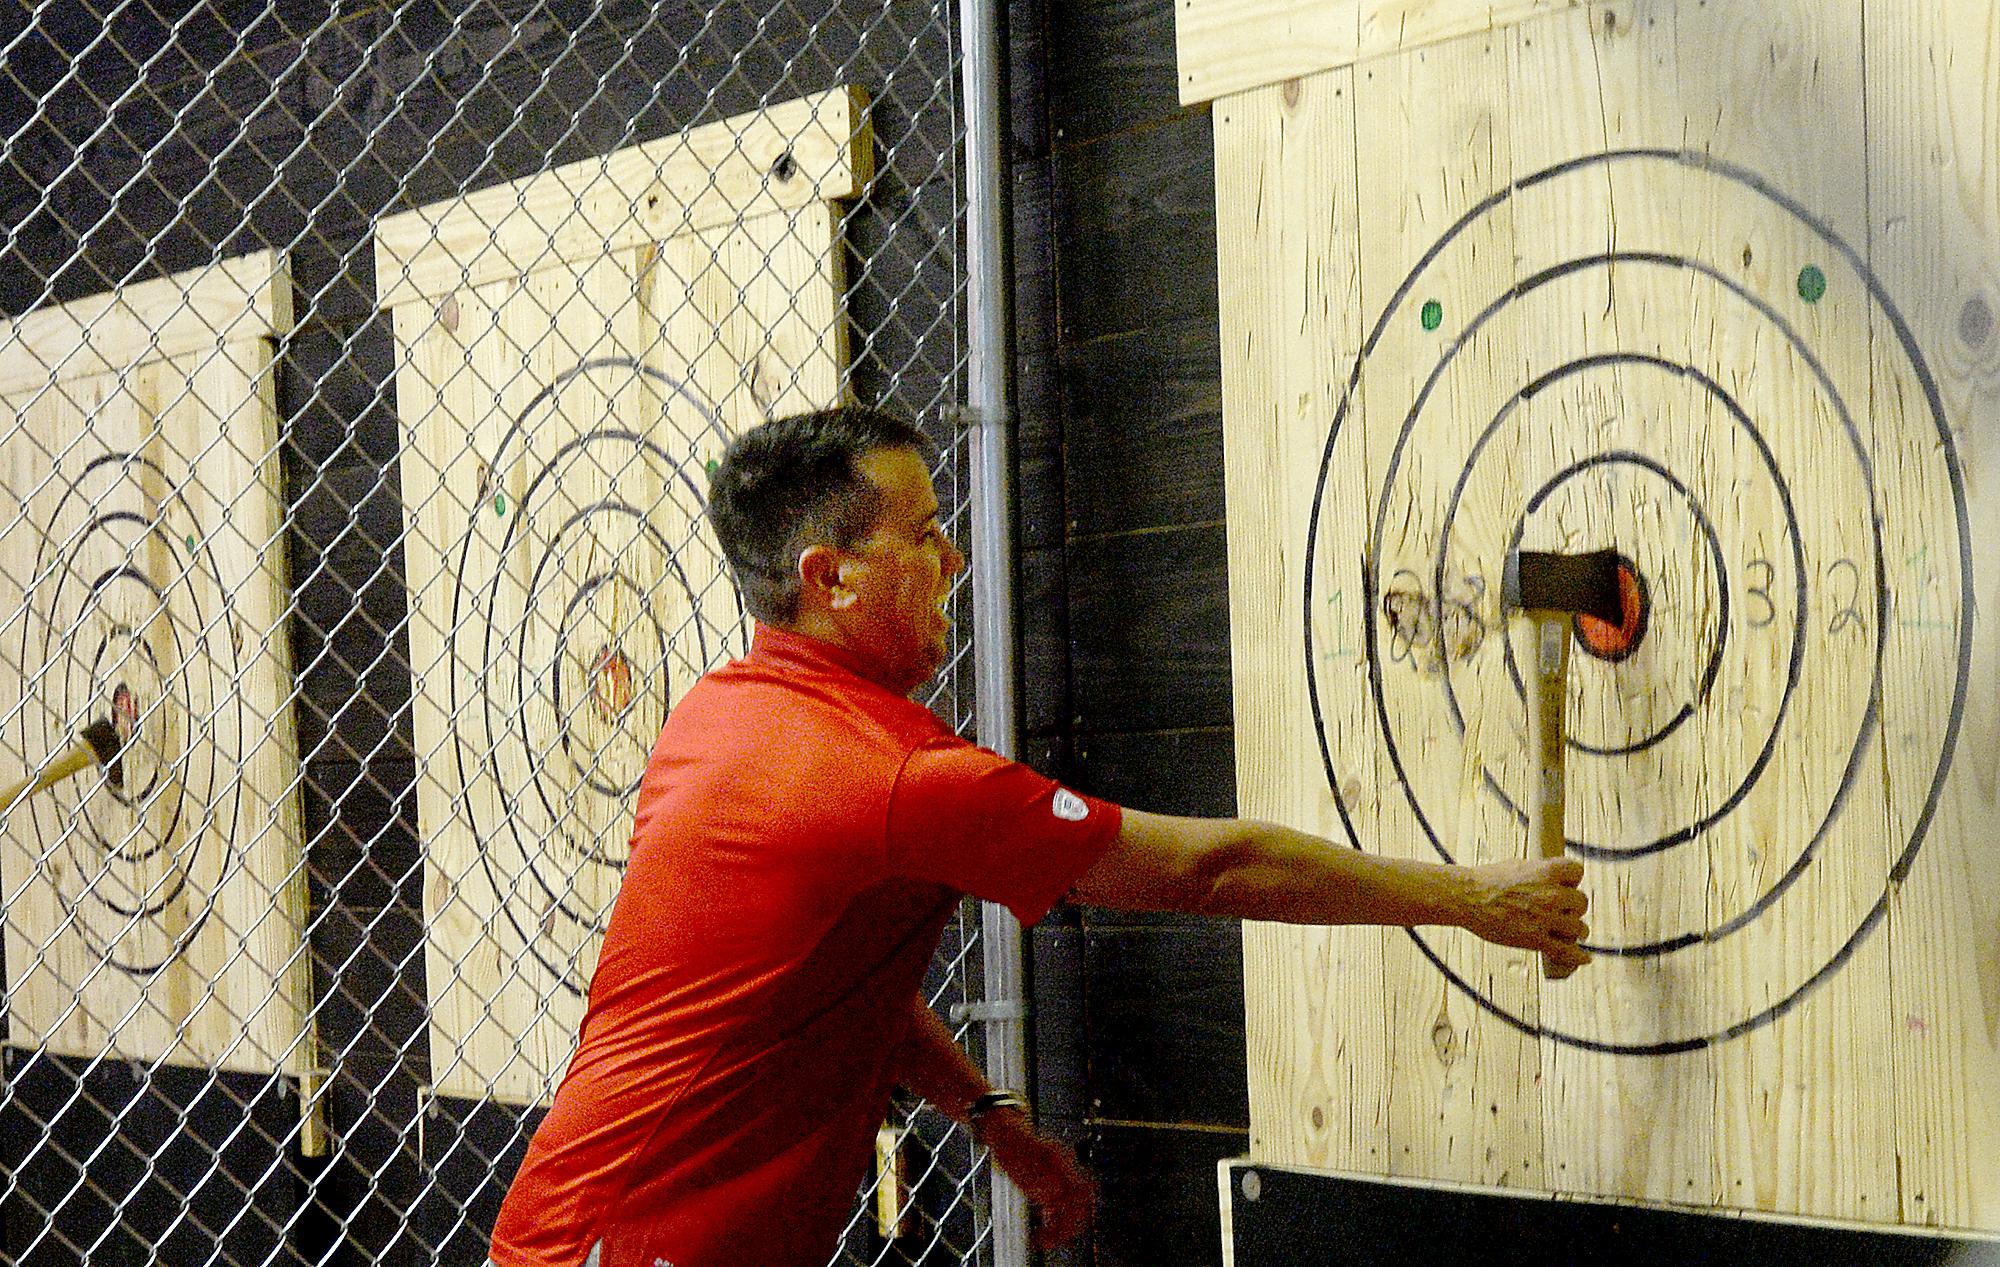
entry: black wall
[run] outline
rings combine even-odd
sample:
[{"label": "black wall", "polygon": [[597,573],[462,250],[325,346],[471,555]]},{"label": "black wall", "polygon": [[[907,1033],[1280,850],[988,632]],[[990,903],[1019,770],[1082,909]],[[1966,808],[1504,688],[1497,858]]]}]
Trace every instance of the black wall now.
[{"label": "black wall", "polygon": [[[1130,807],[1169,813],[1226,817],[1235,811],[1223,482],[1212,142],[1208,112],[1177,104],[1172,0],[1015,0],[1010,8],[1023,616],[1027,752],[1049,774]],[[1214,1163],[1248,1151],[1240,937],[1236,922],[1086,909],[1062,911],[1031,932],[1038,1101],[1045,1119],[1081,1149],[1104,1192],[1095,1234],[1054,1261],[1077,1264],[1201,1264],[1221,1261]]]}]

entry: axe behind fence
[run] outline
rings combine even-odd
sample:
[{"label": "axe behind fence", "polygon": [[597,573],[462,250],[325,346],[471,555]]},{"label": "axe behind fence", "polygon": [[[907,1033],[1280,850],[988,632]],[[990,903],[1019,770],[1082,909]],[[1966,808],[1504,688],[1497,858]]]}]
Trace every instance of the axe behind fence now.
[{"label": "axe behind fence", "polygon": [[80,733],[78,741],[72,749],[49,764],[37,775],[18,781],[0,792],[0,814],[10,809],[19,801],[66,779],[94,764],[103,766],[113,787],[121,783],[122,771],[119,762],[122,743],[116,727],[109,718],[100,718],[87,724]]}]

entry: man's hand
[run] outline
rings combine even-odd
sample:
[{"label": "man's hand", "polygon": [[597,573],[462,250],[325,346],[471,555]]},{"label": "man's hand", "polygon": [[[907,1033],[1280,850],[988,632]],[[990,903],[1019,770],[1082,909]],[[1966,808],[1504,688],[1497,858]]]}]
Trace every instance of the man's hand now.
[{"label": "man's hand", "polygon": [[1464,868],[1470,890],[1465,927],[1484,940],[1498,944],[1538,951],[1548,956],[1556,976],[1567,976],[1592,958],[1577,943],[1589,933],[1584,918],[1589,900],[1579,887],[1584,867],[1573,859],[1520,859]]},{"label": "man's hand", "polygon": [[1000,1108],[982,1118],[980,1138],[1007,1176],[1018,1186],[1039,1215],[1035,1244],[1037,1249],[1053,1249],[1073,1239],[1088,1227],[1094,1210],[1097,1189],[1066,1144],[1036,1132],[1026,1116],[1013,1108]]}]

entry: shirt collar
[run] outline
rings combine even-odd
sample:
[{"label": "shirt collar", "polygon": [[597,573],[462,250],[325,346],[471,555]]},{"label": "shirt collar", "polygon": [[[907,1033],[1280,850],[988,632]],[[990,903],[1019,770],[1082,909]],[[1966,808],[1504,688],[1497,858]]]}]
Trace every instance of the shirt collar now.
[{"label": "shirt collar", "polygon": [[812,671],[841,674],[868,680],[861,658],[845,649],[803,633],[773,627],[759,622],[755,627],[749,659],[756,662]]}]

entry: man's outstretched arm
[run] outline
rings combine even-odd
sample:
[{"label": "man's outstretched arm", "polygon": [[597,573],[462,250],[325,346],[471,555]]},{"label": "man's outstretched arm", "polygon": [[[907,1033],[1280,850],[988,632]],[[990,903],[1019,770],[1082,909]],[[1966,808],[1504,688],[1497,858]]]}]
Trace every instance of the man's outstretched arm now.
[{"label": "man's outstretched arm", "polygon": [[[1095,1188],[1065,1144],[1037,1133],[1027,1114],[1004,1106],[982,1115],[976,1136],[1040,1214],[1039,1244],[1046,1249],[1068,1242],[1088,1225],[1094,1204]],[[920,996],[913,996],[913,1018],[909,1036],[897,1053],[897,1082],[961,1123],[967,1122],[967,1109],[976,1098],[992,1090],[985,1077],[958,1046],[949,1029]]]},{"label": "man's outstretched arm", "polygon": [[1185,911],[1300,924],[1452,925],[1466,928],[1490,942],[1543,952],[1562,970],[1572,970],[1590,959],[1577,944],[1586,934],[1587,899],[1578,887],[1583,867],[1573,860],[1526,859],[1466,867],[1392,858],[1363,852],[1287,828],[1251,820],[1180,818],[1126,809],[1118,840],[1073,886],[1073,900],[1117,908]]}]

